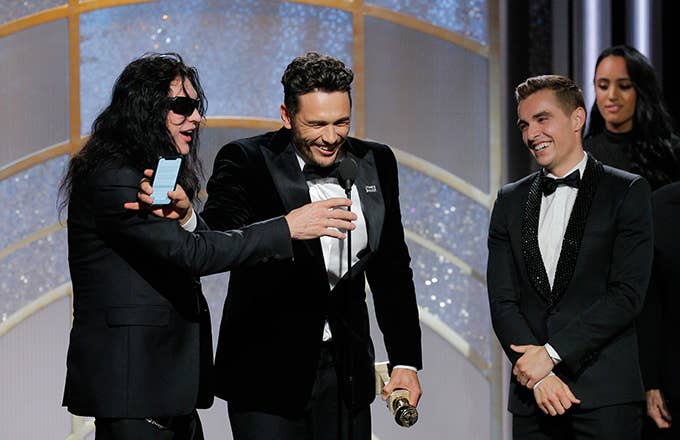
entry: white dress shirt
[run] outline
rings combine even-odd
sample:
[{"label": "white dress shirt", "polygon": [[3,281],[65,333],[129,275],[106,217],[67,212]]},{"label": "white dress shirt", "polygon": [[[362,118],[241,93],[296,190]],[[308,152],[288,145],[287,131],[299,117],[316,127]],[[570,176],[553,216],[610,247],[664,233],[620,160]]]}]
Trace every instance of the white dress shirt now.
[{"label": "white dress shirt", "polygon": [[[542,260],[546,270],[550,286],[552,288],[561,251],[564,236],[579,189],[564,185],[556,187],[555,192],[549,195],[542,195],[538,227],[538,242]],[[573,168],[561,177],[567,176],[578,169],[582,179],[587,163],[588,155],[584,153],[582,160]],[[557,352],[550,344],[546,342],[545,348],[555,364],[560,362],[561,358]],[[558,177],[548,172],[546,176],[553,178]],[[542,380],[535,383],[534,388],[539,384]],[[555,374],[551,371],[550,375]]]},{"label": "white dress shirt", "polygon": [[[346,240],[340,240],[334,237],[322,236],[320,240],[330,288],[332,290],[340,279],[347,271]],[[353,222],[356,227],[352,232],[352,266],[358,261],[357,254],[362,250],[367,247],[368,241],[366,224],[356,186],[354,184],[351,189],[351,197],[353,201],[351,209],[357,216],[357,220]],[[311,180],[307,181],[310,198],[312,202],[338,197],[342,198],[346,197],[345,191],[340,185],[336,178],[331,177]],[[332,335],[327,321],[324,326],[323,337],[324,342],[330,340]],[[299,167],[303,169],[305,162],[302,156],[296,151]]]},{"label": "white dress shirt", "polygon": [[[331,291],[340,279],[347,271],[346,240],[340,240],[334,237],[322,236],[320,241],[330,287]],[[352,202],[351,210],[358,216],[354,223],[356,227],[352,232],[352,265],[359,261],[356,255],[368,245],[367,227],[363,213],[357,188],[354,184],[351,189],[351,196]],[[310,198],[312,202],[338,197],[346,197],[345,191],[335,177],[310,180],[307,181]],[[328,341],[333,337],[327,320],[324,325],[322,341]],[[305,164],[303,157],[296,151],[299,164],[302,170]],[[417,371],[415,367],[404,365],[396,365],[392,368],[402,368]],[[343,158],[339,155],[338,159]]]}]

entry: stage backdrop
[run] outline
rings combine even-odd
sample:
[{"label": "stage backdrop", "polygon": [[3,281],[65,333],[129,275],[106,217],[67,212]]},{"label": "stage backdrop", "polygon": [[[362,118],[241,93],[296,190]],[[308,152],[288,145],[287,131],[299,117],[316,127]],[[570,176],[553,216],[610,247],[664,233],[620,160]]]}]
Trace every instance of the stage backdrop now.
[{"label": "stage backdrop", "polygon": [[[280,74],[291,59],[312,49],[344,59],[357,73],[353,93],[353,135],[392,145],[399,161],[401,203],[406,235],[412,258],[424,342],[424,369],[420,374],[424,391],[418,424],[407,430],[396,426],[381,400],[373,404],[374,436],[379,439],[501,439],[501,400],[500,355],[491,330],[485,286],[486,242],[490,206],[501,179],[498,0],[445,1],[407,0],[208,0],[151,2],[136,0],[5,0],[0,7],[0,206],[0,329],[0,439],[93,439],[93,420],[69,415],[60,405],[71,316],[71,292],[67,263],[65,219],[57,217],[57,186],[70,156],[77,151],[95,116],[108,101],[114,78],[128,62],[146,52],[177,52],[199,69],[209,100],[202,155],[208,175],[217,150],[229,140],[279,128]],[[213,317],[213,331],[218,331],[228,274],[203,278]],[[224,401],[218,400],[210,410],[202,412],[207,438],[230,438]],[[386,359],[379,332],[373,321],[378,360]]]}]

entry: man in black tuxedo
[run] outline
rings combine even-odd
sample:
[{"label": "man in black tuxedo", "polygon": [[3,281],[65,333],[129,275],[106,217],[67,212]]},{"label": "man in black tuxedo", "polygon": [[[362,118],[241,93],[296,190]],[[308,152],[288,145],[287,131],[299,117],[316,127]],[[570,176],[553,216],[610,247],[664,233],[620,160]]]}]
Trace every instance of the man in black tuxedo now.
[{"label": "man in black tuxedo", "polygon": [[[340,60],[310,52],[292,61],[283,75],[284,103],[280,108],[284,129],[229,143],[219,151],[207,188],[209,196],[202,216],[212,229],[225,230],[283,214],[305,204],[345,194],[333,171],[341,160],[355,160],[359,168],[352,189],[352,211],[358,215],[352,235],[352,277],[347,277],[345,242],[326,238],[293,243],[293,260],[265,262],[232,271],[216,356],[217,396],[228,401],[231,428],[236,439],[348,439],[347,430],[352,429],[354,439],[371,439],[369,403],[375,398],[373,345],[370,338],[364,285],[367,277],[373,296],[378,322],[383,333],[389,359],[394,369],[384,395],[396,388],[409,389],[411,403],[416,406],[421,392],[416,372],[421,366],[420,328],[409,256],[404,239],[398,196],[397,163],[388,146],[348,137],[351,114],[350,86],[354,75]],[[352,425],[347,422],[348,411],[352,416]]]},{"label": "man in black tuxedo", "polygon": [[644,426],[643,439],[676,439],[680,437],[680,376],[677,369],[680,364],[680,344],[677,312],[680,308],[680,297],[678,291],[680,284],[680,271],[678,271],[678,261],[680,250],[680,181],[665,186],[655,191],[652,197],[652,204],[654,223],[654,259],[651,279],[644,308],[637,322],[640,345],[640,361],[647,397],[647,412],[652,426]]},{"label": "man in black tuxedo", "polygon": [[488,290],[494,331],[513,366],[509,395],[509,409],[513,414],[513,434],[517,439],[639,439],[644,395],[638,362],[634,320],[641,308],[648,283],[652,256],[652,237],[649,184],[640,177],[601,164],[582,150],[582,132],[586,117],[582,93],[569,78],[549,75],[530,78],[516,88],[518,123],[524,142],[542,169],[499,190],[492,214],[489,233]]},{"label": "man in black tuxedo", "polygon": [[[237,231],[221,232],[206,231],[201,220],[194,215],[188,202],[198,190],[197,166],[198,128],[206,105],[196,69],[186,66],[177,54],[151,54],[131,62],[116,81],[111,102],[95,121],[90,138],[81,151],[73,157],[61,189],[68,206],[68,232],[69,264],[73,288],[73,322],[67,360],[67,374],[63,402],[73,414],[95,417],[96,439],[202,440],[201,423],[194,409],[208,407],[213,403],[211,326],[207,304],[197,276],[224,271],[241,264],[253,264],[265,260],[281,262],[294,256],[291,238],[307,238],[338,233],[327,226],[352,227],[346,212],[328,210],[345,202],[333,200],[309,205]],[[155,209],[151,212],[124,210],[124,203],[135,199],[144,168],[152,168],[159,156],[183,156],[177,191],[169,195],[183,201]],[[195,235],[183,230],[176,220],[197,224]]]}]

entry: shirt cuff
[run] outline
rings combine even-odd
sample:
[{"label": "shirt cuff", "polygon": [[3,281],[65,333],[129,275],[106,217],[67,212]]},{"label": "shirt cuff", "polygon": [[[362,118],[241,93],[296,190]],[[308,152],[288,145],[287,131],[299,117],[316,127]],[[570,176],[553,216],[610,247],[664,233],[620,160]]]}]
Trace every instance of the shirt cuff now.
[{"label": "shirt cuff", "polygon": [[393,367],[393,369],[397,369],[400,368],[410,370],[415,372],[419,371],[414,367],[405,365],[397,365]]},{"label": "shirt cuff", "polygon": [[537,389],[535,388],[543,381],[547,378],[551,376],[555,376],[555,373],[551,371],[545,377],[538,381],[534,384],[533,389]]},{"label": "shirt cuff", "polygon": [[183,229],[189,232],[193,232],[196,229],[197,225],[197,217],[194,210],[192,208],[191,211],[191,215],[188,221],[183,224],[180,224]]},{"label": "shirt cuff", "polygon": [[555,365],[562,361],[561,357],[559,355],[553,347],[548,343],[547,342],[544,346],[545,348],[552,360]]}]

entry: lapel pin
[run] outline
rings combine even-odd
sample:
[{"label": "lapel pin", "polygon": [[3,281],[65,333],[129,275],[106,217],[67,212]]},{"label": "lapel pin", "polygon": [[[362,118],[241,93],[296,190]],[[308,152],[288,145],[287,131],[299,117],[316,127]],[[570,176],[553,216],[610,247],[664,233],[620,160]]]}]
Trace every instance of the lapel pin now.
[{"label": "lapel pin", "polygon": [[365,187],[365,191],[368,193],[376,192],[376,186],[374,185],[368,185],[366,186]]}]

